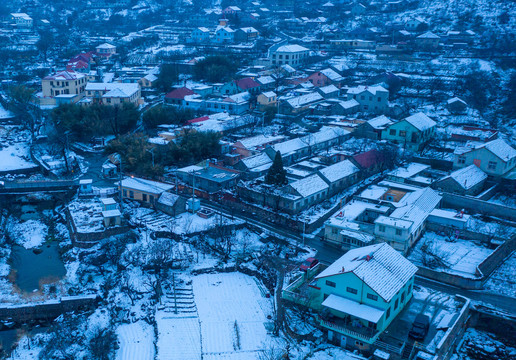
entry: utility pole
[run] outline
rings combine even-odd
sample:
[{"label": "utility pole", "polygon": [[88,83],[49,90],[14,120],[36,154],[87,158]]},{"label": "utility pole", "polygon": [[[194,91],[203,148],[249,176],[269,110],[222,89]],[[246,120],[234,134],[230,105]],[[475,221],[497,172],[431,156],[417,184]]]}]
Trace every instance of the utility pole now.
[{"label": "utility pole", "polygon": [[147,152],[151,153],[152,157],[152,163],[153,169],[155,165],[154,158],[154,152],[152,152],[156,149],[154,148],[150,149],[152,150],[146,149]]},{"label": "utility pole", "polygon": [[119,163],[120,167],[119,172],[119,188],[120,206],[120,212],[123,213],[123,201],[122,182],[122,159],[120,155],[119,156]]}]

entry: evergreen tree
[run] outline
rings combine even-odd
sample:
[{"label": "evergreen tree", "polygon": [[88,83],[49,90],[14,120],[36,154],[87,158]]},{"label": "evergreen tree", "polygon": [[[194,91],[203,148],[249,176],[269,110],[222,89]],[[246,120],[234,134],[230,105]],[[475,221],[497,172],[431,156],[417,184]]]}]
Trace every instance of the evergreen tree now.
[{"label": "evergreen tree", "polygon": [[286,171],[283,166],[282,157],[280,151],[277,151],[272,165],[269,170],[265,177],[265,183],[272,185],[286,185],[288,182],[286,176]]}]

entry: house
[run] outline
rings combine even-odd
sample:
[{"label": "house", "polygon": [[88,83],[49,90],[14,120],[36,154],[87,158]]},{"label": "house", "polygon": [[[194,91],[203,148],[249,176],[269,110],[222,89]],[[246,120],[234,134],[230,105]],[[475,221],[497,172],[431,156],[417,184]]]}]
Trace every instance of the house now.
[{"label": "house", "polygon": [[355,113],[359,111],[360,109],[360,105],[357,100],[353,99],[349,100],[343,101],[338,102],[333,109],[334,114],[339,115],[347,115]]},{"label": "house", "polygon": [[420,49],[427,50],[434,50],[438,48],[439,47],[440,37],[437,35],[431,32],[427,32],[423,34],[416,37],[415,42],[416,46]]},{"label": "house", "polygon": [[176,216],[186,211],[186,200],[182,197],[178,195],[168,192],[164,192],[159,196],[158,200],[155,204],[155,208],[167,214],[172,216]]},{"label": "house", "polygon": [[378,85],[376,86],[369,86],[359,85],[359,86],[348,89],[347,94],[347,100],[356,100],[360,105],[360,110],[365,112],[382,113],[386,111],[388,107],[389,91],[383,87]]},{"label": "house", "polygon": [[85,96],[93,102],[100,103],[107,105],[118,105],[124,103],[131,103],[138,106],[141,102],[141,91],[139,83],[98,83],[88,82],[85,88]]},{"label": "house", "polygon": [[328,68],[317,72],[315,72],[308,77],[308,81],[310,81],[314,86],[318,87],[322,87],[330,85],[334,85],[339,89],[344,78],[332,69]]},{"label": "house", "polygon": [[336,39],[329,41],[332,47],[339,49],[348,50],[374,50],[376,46],[376,42],[371,40],[353,39]]},{"label": "house", "polygon": [[258,107],[262,110],[263,110],[268,107],[273,106],[275,107],[277,104],[277,96],[275,92],[271,91],[267,91],[262,93],[258,95],[257,100]]},{"label": "house", "polygon": [[154,206],[158,198],[164,193],[174,188],[174,185],[133,177],[127,177],[121,180],[123,181],[117,183],[119,188],[122,192],[122,197],[125,199],[135,200],[147,205]]},{"label": "house", "polygon": [[85,74],[83,73],[72,71],[61,71],[42,79],[42,93],[39,99],[41,105],[54,105],[59,102],[58,97],[65,96],[69,99],[68,102],[74,103],[81,99],[84,94],[84,91],[87,84],[87,79]]},{"label": "house", "polygon": [[286,192],[297,197],[287,197],[289,205],[286,210],[292,213],[297,213],[314,205],[328,198],[329,186],[319,175],[315,174],[291,183],[286,187]]},{"label": "house", "polygon": [[340,92],[340,91],[335,85],[331,84],[326,86],[321,87],[317,87],[316,90],[317,91],[326,99],[328,99],[337,98]]},{"label": "house", "polygon": [[214,42],[221,44],[233,43],[234,39],[235,31],[228,26],[219,26],[215,32]]},{"label": "house", "polygon": [[255,79],[261,86],[262,89],[265,89],[269,90],[274,89],[276,84],[276,80],[271,76],[267,76],[261,76]]},{"label": "house", "polygon": [[372,345],[382,333],[410,301],[412,294],[417,267],[387,244],[377,244],[354,249],[349,251],[316,276],[309,286],[310,307],[320,312],[319,323],[326,331],[329,339],[348,349],[354,349],[365,352],[372,352]]},{"label": "house", "polygon": [[104,43],[96,47],[96,51],[97,55],[105,58],[109,58],[113,55],[116,54],[116,46],[113,45],[108,43]]},{"label": "house", "polygon": [[261,153],[244,158],[235,164],[234,168],[242,172],[243,176],[247,179],[254,179],[261,176],[265,175],[267,171],[268,171],[272,164],[272,159],[267,153],[263,152]]},{"label": "house", "polygon": [[309,55],[309,49],[299,45],[273,45],[269,50],[269,58],[273,66],[289,65],[295,67],[299,66],[305,63]]},{"label": "house", "polygon": [[122,221],[122,216],[120,211],[116,202],[113,198],[102,198],[100,199],[102,206],[102,214],[105,227],[120,226]]},{"label": "house", "polygon": [[379,115],[381,116],[376,117],[365,122],[359,125],[354,133],[354,135],[358,137],[367,138],[375,140],[382,140],[382,131],[386,129],[389,125],[395,124],[393,120],[384,115]]},{"label": "house", "polygon": [[424,30],[428,28],[428,24],[423,18],[419,17],[414,17],[416,18],[412,18],[405,23],[405,26],[406,30],[414,32],[415,31],[419,31]]},{"label": "house", "polygon": [[488,142],[494,140],[498,137],[498,130],[494,129],[474,127],[474,126],[465,126],[457,127],[451,126],[447,128],[447,132],[451,135],[451,139],[454,141],[466,142],[471,141],[484,142]]},{"label": "house", "polygon": [[194,91],[190,89],[185,87],[180,87],[182,88],[178,88],[171,91],[165,95],[164,103],[170,105],[182,106],[184,98],[189,95],[194,95],[195,93]]},{"label": "house", "polygon": [[239,172],[234,170],[226,169],[209,163],[208,166],[200,166],[194,165],[178,169],[175,173],[179,179],[193,188],[202,190],[208,193],[215,193],[220,191],[234,188],[239,178]]},{"label": "house", "polygon": [[237,80],[233,80],[223,85],[220,89],[220,93],[224,95],[232,95],[244,92],[248,92],[252,94],[258,94],[260,91],[261,85],[252,78],[251,77],[248,77]]},{"label": "house", "polygon": [[248,42],[256,40],[258,38],[259,34],[258,30],[252,27],[243,27],[245,28],[240,28],[235,31],[234,38],[236,42]]},{"label": "house", "polygon": [[14,22],[17,27],[24,28],[32,28],[33,26],[33,20],[28,14],[24,13],[11,13],[10,16],[11,21],[15,21]]},{"label": "house", "polygon": [[317,92],[314,92],[306,94],[289,98],[281,101],[280,104],[280,110],[282,114],[298,114],[305,111],[309,110],[310,107],[318,103],[323,101],[325,99]]},{"label": "house", "polygon": [[468,195],[475,196],[482,192],[485,182],[488,176],[479,168],[475,165],[471,165],[464,168],[454,171],[449,175],[444,177],[433,184],[432,187],[439,190],[462,195]]},{"label": "house", "polygon": [[265,147],[272,145],[281,141],[285,139],[285,136],[281,135],[274,135],[270,136],[262,135],[257,135],[257,136],[246,138],[239,140],[232,144],[233,153],[240,154],[243,158],[247,157],[261,153]]},{"label": "house", "polygon": [[358,181],[358,176],[360,171],[358,167],[348,160],[345,160],[326,167],[318,171],[318,175],[329,185],[328,196],[332,196],[342,191],[346,188],[350,186]]},{"label": "house", "polygon": [[196,27],[192,32],[189,40],[195,43],[206,43],[210,41],[210,38],[211,34],[209,29],[205,27]]},{"label": "house", "polygon": [[375,221],[374,234],[378,241],[386,242],[405,255],[423,233],[426,225],[426,220],[429,215],[439,204],[442,198],[437,192],[429,188],[422,188],[402,197],[400,201],[396,203],[397,208],[388,216],[379,216]]},{"label": "house", "polygon": [[462,168],[474,164],[488,175],[498,177],[508,175],[516,166],[516,150],[513,148],[502,139],[498,139],[482,144],[469,143],[464,147],[460,147],[455,150],[454,155],[453,168]]},{"label": "house", "polygon": [[235,15],[239,14],[242,10],[239,7],[235,6],[228,6],[221,12],[225,15]]},{"label": "house", "polygon": [[386,128],[382,130],[382,140],[388,140],[401,145],[405,148],[414,151],[418,151],[424,148],[424,147],[434,136],[436,129],[436,123],[423,113],[419,112],[395,123],[387,126]]},{"label": "house", "polygon": [[468,107],[466,102],[461,99],[457,97],[454,97],[449,99],[448,98],[446,106],[450,113],[453,114],[464,114],[467,108]]},{"label": "house", "polygon": [[273,159],[277,151],[280,151],[285,165],[291,164],[301,158],[310,156],[319,151],[325,150],[331,147],[342,143],[347,138],[350,136],[350,132],[344,129],[338,127],[324,126],[318,132],[312,133],[299,138],[292,139],[266,147],[265,151],[271,160]]},{"label": "house", "polygon": [[155,87],[154,86],[158,78],[156,75],[151,73],[152,74],[148,74],[141,78],[138,82],[142,88],[147,88],[147,89]]}]

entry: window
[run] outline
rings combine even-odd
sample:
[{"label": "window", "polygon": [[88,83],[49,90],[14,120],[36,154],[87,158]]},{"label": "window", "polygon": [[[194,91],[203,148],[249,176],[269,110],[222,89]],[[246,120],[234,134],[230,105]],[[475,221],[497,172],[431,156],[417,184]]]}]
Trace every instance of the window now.
[{"label": "window", "polygon": [[332,228],[332,234],[338,234],[338,229],[336,228]]},{"label": "window", "polygon": [[463,156],[462,156],[458,158],[458,163],[461,164],[465,164],[466,160],[467,159]]},{"label": "window", "polygon": [[390,307],[389,307],[386,312],[386,318],[387,320],[390,316],[390,309],[391,311]]},{"label": "window", "polygon": [[394,306],[394,310],[396,310],[398,306],[399,300],[397,299],[396,298]]},{"label": "window", "polygon": [[401,295],[401,303],[403,303],[405,299],[405,295],[403,292]]},{"label": "window", "polygon": [[393,135],[394,137],[396,134],[396,130],[395,129],[391,129],[390,131],[389,129],[389,135]]},{"label": "window", "polygon": [[361,100],[364,100],[365,98],[365,96],[363,94],[361,97]]},{"label": "window", "polygon": [[378,296],[370,293],[368,293],[367,296],[367,298],[372,300],[376,301],[378,300]]},{"label": "window", "polygon": [[127,197],[127,190],[124,189],[123,192],[123,196],[126,197]]},{"label": "window", "polygon": [[401,137],[405,137],[406,135],[406,131],[400,130],[399,133],[400,138]]},{"label": "window", "polygon": [[336,283],[328,280],[326,280],[326,285],[334,288],[336,287]]},{"label": "window", "polygon": [[327,299],[329,295],[327,294],[323,294],[323,300],[326,300]]},{"label": "window", "polygon": [[385,232],[386,229],[384,225],[379,225],[379,231],[381,232]]},{"label": "window", "polygon": [[357,294],[358,293],[357,289],[351,288],[352,287],[348,287],[347,286],[346,291],[353,294]]},{"label": "window", "polygon": [[134,192],[133,191],[129,191],[129,198],[133,199],[134,197]]},{"label": "window", "polygon": [[378,97],[378,102],[381,102],[381,97]]},{"label": "window", "polygon": [[358,346],[363,346],[364,344],[363,343],[359,341],[355,341],[355,345]]},{"label": "window", "polygon": [[397,236],[401,236],[402,234],[402,230],[400,229],[396,229],[396,234]]},{"label": "window", "polygon": [[147,202],[147,194],[142,194],[142,200],[145,202]]},{"label": "window", "polygon": [[153,195],[149,195],[149,201],[150,203],[154,203],[154,196]]},{"label": "window", "polygon": [[497,164],[497,162],[493,161],[489,161],[488,164],[488,169],[491,170],[496,170]]}]

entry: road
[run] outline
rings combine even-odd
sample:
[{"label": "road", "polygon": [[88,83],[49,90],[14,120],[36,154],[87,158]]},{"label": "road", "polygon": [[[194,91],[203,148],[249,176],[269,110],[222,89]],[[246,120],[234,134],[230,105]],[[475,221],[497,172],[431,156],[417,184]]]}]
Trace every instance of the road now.
[{"label": "road", "polygon": [[[462,289],[451,285],[445,284],[418,276],[416,275],[415,284],[452,295],[458,294],[466,297],[474,301],[483,302],[496,307],[510,314],[516,314],[516,299],[499,294],[482,291]],[[305,237],[305,244],[317,250],[317,257],[321,263],[328,265],[332,263],[343,255],[345,251],[322,242],[320,235],[313,238]],[[302,235],[272,224],[265,224],[253,218],[251,214],[244,213],[240,213],[233,216],[254,225],[277,234],[283,237],[291,238],[301,243],[303,240]],[[219,212],[225,212],[225,209],[211,202],[207,207]]]}]

